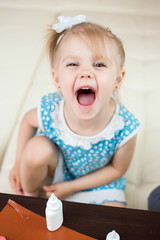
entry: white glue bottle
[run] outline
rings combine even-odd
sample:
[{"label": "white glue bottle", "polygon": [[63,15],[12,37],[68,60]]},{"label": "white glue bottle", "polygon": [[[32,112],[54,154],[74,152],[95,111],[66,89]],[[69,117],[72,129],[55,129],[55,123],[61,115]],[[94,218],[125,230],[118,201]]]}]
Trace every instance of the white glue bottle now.
[{"label": "white glue bottle", "polygon": [[48,230],[53,231],[57,230],[62,225],[63,221],[63,214],[62,203],[52,192],[52,194],[48,200],[46,206],[45,215],[46,213],[46,222]]},{"label": "white glue bottle", "polygon": [[108,233],[106,237],[106,240],[120,240],[120,237],[118,233],[114,230],[113,231]]}]

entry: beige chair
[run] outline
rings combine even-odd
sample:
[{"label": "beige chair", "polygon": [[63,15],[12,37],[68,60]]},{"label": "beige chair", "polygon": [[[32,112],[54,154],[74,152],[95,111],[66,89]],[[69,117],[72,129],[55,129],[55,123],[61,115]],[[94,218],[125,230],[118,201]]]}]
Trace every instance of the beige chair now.
[{"label": "beige chair", "polygon": [[160,73],[160,1],[156,0],[113,0],[104,0],[98,1],[94,0],[68,1],[62,0],[58,1],[50,0],[43,1],[27,0],[0,0],[0,7],[0,87],[0,111],[1,116],[0,133],[0,161],[1,165],[0,174],[0,192],[13,193],[8,180],[8,175],[14,163],[15,156],[18,126],[23,115],[30,108],[36,106],[41,96],[46,93],[54,91],[48,61],[45,55],[45,38],[48,25],[57,22],[57,15],[73,16],[80,14],[86,15],[88,20],[96,22],[110,27],[112,31],[120,37],[126,50],[126,77],[121,92],[121,100],[135,115],[141,122],[141,130],[138,136],[137,146],[134,158],[126,175],[128,182],[126,193],[128,203],[128,207],[134,208],[147,209],[147,198],[152,189],[160,184],[160,145],[159,105],[160,99],[159,91],[160,85],[159,79]]}]

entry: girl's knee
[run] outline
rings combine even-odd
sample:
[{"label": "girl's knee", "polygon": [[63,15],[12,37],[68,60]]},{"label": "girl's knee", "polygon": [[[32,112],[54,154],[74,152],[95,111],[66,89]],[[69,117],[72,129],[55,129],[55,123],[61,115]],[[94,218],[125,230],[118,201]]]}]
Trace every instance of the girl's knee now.
[{"label": "girl's knee", "polygon": [[117,207],[121,207],[125,208],[126,207],[125,203],[115,201],[111,202],[113,201],[107,201],[105,202],[101,205],[108,206]]},{"label": "girl's knee", "polygon": [[23,161],[29,166],[34,167],[38,167],[44,165],[49,165],[49,163],[53,157],[58,158],[58,152],[53,142],[52,142],[44,136],[38,136],[34,137],[27,143],[23,153],[22,160]]}]

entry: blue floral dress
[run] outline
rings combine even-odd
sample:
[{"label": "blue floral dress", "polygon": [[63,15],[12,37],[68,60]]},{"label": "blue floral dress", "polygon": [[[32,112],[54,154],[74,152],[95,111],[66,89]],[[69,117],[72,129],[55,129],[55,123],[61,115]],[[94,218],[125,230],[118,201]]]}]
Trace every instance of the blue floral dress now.
[{"label": "blue floral dress", "polygon": [[[71,131],[67,125],[64,118],[63,111],[64,101],[62,95],[55,92],[42,97],[38,109],[38,116],[40,129],[38,134],[44,135],[53,141],[58,146],[59,154],[58,164],[52,184],[63,181],[69,181],[80,177],[97,170],[105,166],[110,162],[118,148],[124,144],[135,135],[136,135],[139,129],[140,125],[139,121],[122,105],[120,105],[116,100],[116,110],[110,122],[102,132],[94,136],[86,137],[78,135]],[[122,177],[117,180],[108,184],[76,193],[65,199],[67,200],[80,202],[101,204],[105,201],[111,201],[126,202],[124,192],[126,185],[125,177]]]}]

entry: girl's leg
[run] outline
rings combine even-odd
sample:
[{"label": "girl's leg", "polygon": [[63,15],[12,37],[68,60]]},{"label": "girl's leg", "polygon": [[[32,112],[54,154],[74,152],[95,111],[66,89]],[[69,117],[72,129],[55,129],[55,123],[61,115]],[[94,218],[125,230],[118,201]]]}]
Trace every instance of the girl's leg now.
[{"label": "girl's leg", "polygon": [[106,206],[120,207],[125,207],[127,206],[123,203],[119,202],[114,201],[116,202],[113,201],[112,203],[112,201],[108,202],[107,201],[102,204]]},{"label": "girl's leg", "polygon": [[57,165],[58,159],[58,151],[56,146],[51,140],[44,136],[36,136],[31,139],[27,144],[24,150],[22,157],[21,165],[20,167],[21,179],[22,187],[24,192],[33,194],[37,192],[39,189],[40,185],[45,178],[46,178],[48,174],[50,174],[54,175],[54,172]]}]

